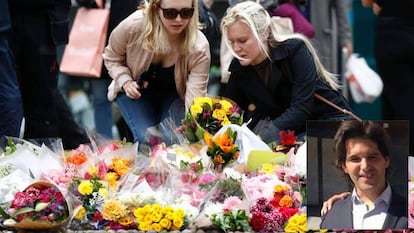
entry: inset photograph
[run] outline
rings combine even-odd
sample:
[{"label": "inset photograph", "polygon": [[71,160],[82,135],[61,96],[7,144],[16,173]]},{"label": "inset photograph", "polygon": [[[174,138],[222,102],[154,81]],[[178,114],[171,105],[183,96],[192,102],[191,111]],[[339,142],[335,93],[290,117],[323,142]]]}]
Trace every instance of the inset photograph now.
[{"label": "inset photograph", "polygon": [[307,121],[307,207],[307,223],[310,230],[326,229],[335,231],[354,230],[408,229],[408,170],[409,140],[409,121],[383,121]]}]

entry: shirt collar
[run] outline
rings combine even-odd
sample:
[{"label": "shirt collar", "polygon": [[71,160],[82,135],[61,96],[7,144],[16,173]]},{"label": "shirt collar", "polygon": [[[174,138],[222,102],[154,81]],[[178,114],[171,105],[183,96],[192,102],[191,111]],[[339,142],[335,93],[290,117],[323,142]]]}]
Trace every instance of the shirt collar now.
[{"label": "shirt collar", "polygon": [[[389,206],[390,205],[392,192],[390,185],[388,184],[386,188],[381,194],[375,201],[374,204],[376,205],[382,201],[384,201],[387,206]],[[351,195],[351,198],[354,204],[359,204],[365,202],[361,200],[356,192],[355,188],[354,188]]]}]

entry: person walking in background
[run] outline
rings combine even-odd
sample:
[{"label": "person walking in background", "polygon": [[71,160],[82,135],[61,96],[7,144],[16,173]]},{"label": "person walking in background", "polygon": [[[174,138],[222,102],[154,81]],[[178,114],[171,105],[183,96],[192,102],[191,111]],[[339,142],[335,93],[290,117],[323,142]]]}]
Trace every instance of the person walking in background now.
[{"label": "person walking in background", "polygon": [[410,120],[410,154],[413,155],[414,147],[414,109],[406,105],[407,101],[414,99],[414,17],[414,1],[410,0],[402,0],[398,1],[386,0],[362,0],[362,5],[366,7],[372,7],[377,16],[375,25],[374,42],[374,51],[376,66],[379,74],[383,81],[384,85],[382,96],[382,111],[383,119],[396,120]]},{"label": "person walking in background", "polygon": [[350,56],[353,52],[352,31],[350,25],[349,16],[348,16],[351,5],[351,0],[293,0],[296,5],[310,22],[314,28],[315,34],[312,41],[322,63],[330,73],[341,74],[340,63],[341,65],[341,53],[343,48],[347,48],[347,56]]},{"label": "person walking in background", "polygon": [[12,27],[12,39],[10,40],[16,60],[17,73],[22,95],[25,121],[24,138],[29,139],[37,139],[58,137],[62,139],[64,149],[72,149],[76,148],[83,143],[89,143],[89,139],[84,130],[78,126],[74,120],[71,112],[57,87],[57,77],[59,70],[57,59],[56,46],[64,44],[68,42],[68,15],[71,4],[70,0],[51,1],[36,1],[10,0],[9,4]]},{"label": "person walking in background", "polygon": [[[96,132],[101,135],[108,138],[113,138],[113,133],[112,129],[113,123],[113,108],[112,106],[113,102],[108,100],[107,95],[108,87],[112,80],[108,73],[108,71],[104,65],[102,68],[101,77],[96,79],[91,77],[90,81],[90,85],[93,102],[94,119]],[[110,0],[110,13],[107,37],[107,42],[113,29],[123,20],[132,13],[137,10],[141,0]],[[129,129],[127,125],[123,123],[124,119],[121,117],[116,124],[121,137],[125,137],[128,141],[132,141],[133,139],[130,135]],[[97,8],[97,3],[93,0],[76,0],[79,6],[90,8]]]},{"label": "person walking in background", "polygon": [[21,96],[16,74],[14,59],[9,44],[9,34],[11,27],[8,3],[8,0],[0,0],[0,73],[0,138],[3,136],[8,136],[19,137],[23,116],[23,109]]},{"label": "person walking in background", "polygon": [[408,227],[407,210],[407,196],[404,197],[393,190],[387,180],[390,176],[391,162],[391,156],[389,146],[389,137],[386,131],[381,124],[371,121],[348,121],[342,123],[336,133],[334,140],[334,146],[337,157],[335,165],[348,179],[351,183],[353,187],[352,193],[343,199],[336,199],[332,207],[323,217],[320,225],[321,229],[354,229],[358,230],[365,229],[373,230],[388,229],[405,229]]},{"label": "person walking in background", "polygon": [[139,10],[133,13],[119,24],[111,33],[108,44],[104,51],[104,62],[113,80],[108,89],[108,100],[116,101],[122,114],[134,136],[134,140],[145,144],[147,129],[156,125],[168,116],[171,105],[178,99],[182,101],[181,118],[184,119],[184,104],[188,109],[195,97],[202,96],[207,93],[208,76],[210,65],[210,51],[208,41],[202,32],[198,30],[198,5],[196,0],[151,0],[142,2]]},{"label": "person walking in background", "polygon": [[[248,127],[252,129],[266,142],[271,142],[277,140],[279,130],[294,130],[296,134],[303,134],[306,129],[306,120],[316,119],[323,120],[343,120],[352,119],[343,112],[338,110],[314,97],[315,92],[344,109],[350,109],[348,102],[339,92],[336,77],[325,69],[320,62],[316,53],[309,40],[301,34],[279,34],[267,10],[257,3],[250,1],[245,1],[234,6],[227,11],[221,22],[222,34],[227,46],[235,57],[229,66],[230,76],[224,96],[234,100],[245,112],[244,120],[249,121]],[[264,128],[258,127],[262,121],[267,123]]]}]

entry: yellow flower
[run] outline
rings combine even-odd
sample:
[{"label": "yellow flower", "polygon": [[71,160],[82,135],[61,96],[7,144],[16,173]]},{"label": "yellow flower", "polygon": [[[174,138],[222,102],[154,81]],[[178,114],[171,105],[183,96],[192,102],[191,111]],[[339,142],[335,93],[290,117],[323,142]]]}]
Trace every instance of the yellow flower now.
[{"label": "yellow flower", "polygon": [[273,170],[277,167],[275,165],[266,163],[267,164],[264,164],[262,165],[260,171],[259,169],[259,173],[272,175],[273,174]]},{"label": "yellow flower", "polygon": [[185,216],[185,212],[184,209],[180,208],[178,208],[175,212],[176,215],[180,217],[184,217]]},{"label": "yellow flower", "polygon": [[98,174],[98,168],[95,166],[90,166],[88,169],[88,174],[92,176],[93,177],[97,176]]},{"label": "yellow flower", "polygon": [[152,204],[151,209],[152,207],[152,211],[157,211],[157,212],[161,210],[161,208],[160,204],[154,203],[156,204]]},{"label": "yellow flower", "polygon": [[142,231],[149,231],[151,228],[151,223],[144,222],[140,222],[138,225],[138,229]]},{"label": "yellow flower", "polygon": [[222,109],[215,109],[212,114],[212,115],[214,118],[219,120],[222,121],[226,118],[227,118],[226,112]]},{"label": "yellow flower", "polygon": [[149,213],[145,215],[144,218],[144,222],[151,223],[153,222],[152,215]]},{"label": "yellow flower", "polygon": [[102,197],[106,197],[108,193],[107,189],[105,188],[100,188],[98,191],[100,195],[101,193]]},{"label": "yellow flower", "polygon": [[93,185],[89,180],[85,180],[81,182],[78,187],[78,191],[80,194],[85,196],[86,195],[90,195],[93,191]]},{"label": "yellow flower", "polygon": [[198,116],[201,112],[202,114],[203,108],[201,106],[197,105],[192,105],[190,108],[191,113],[194,118]]},{"label": "yellow flower", "polygon": [[286,233],[287,232],[295,232],[302,233],[307,232],[307,225],[306,214],[296,214],[289,219],[287,224],[284,229]]},{"label": "yellow flower", "polygon": [[194,104],[192,105],[196,105],[202,107],[207,103],[208,104],[211,106],[213,105],[213,102],[211,98],[209,97],[198,97],[194,99]]},{"label": "yellow flower", "polygon": [[175,214],[172,212],[168,213],[164,216],[164,217],[169,220],[173,220],[175,218]]},{"label": "yellow flower", "polygon": [[293,203],[293,199],[292,197],[288,195],[285,195],[280,199],[279,204],[281,207],[288,207],[288,208],[292,207]]},{"label": "yellow flower", "polygon": [[289,187],[281,184],[279,184],[274,187],[274,192],[277,193],[283,193],[285,191],[290,189]]},{"label": "yellow flower", "polygon": [[232,103],[226,100],[220,100],[219,102],[221,106],[221,108],[227,113],[225,114],[229,114],[233,113],[231,111],[232,105],[233,107]]},{"label": "yellow flower", "polygon": [[76,213],[75,218],[78,219],[82,219],[85,215],[86,213],[86,209],[82,206],[81,206]]},{"label": "yellow flower", "polygon": [[222,126],[229,124],[231,124],[231,122],[228,118],[226,115],[221,123]]},{"label": "yellow flower", "polygon": [[151,225],[151,229],[156,230],[154,231],[160,232],[162,229],[161,225],[158,223],[154,223]]},{"label": "yellow flower", "polygon": [[111,189],[114,189],[116,187],[117,183],[117,181],[119,178],[118,174],[114,172],[109,172],[105,175],[104,179],[109,185]]},{"label": "yellow flower", "polygon": [[151,213],[152,220],[153,222],[157,222],[157,223],[161,220],[162,216],[158,211],[154,211],[156,212]]},{"label": "yellow flower", "polygon": [[173,226],[179,229],[180,228],[181,228],[183,224],[183,220],[182,217],[177,217],[173,219]]},{"label": "yellow flower", "polygon": [[169,229],[171,226],[171,221],[165,218],[164,218],[159,222],[160,226],[161,226],[166,229]]},{"label": "yellow flower", "polygon": [[126,215],[127,215],[127,206],[123,205],[120,201],[114,199],[110,199],[105,201],[102,208],[102,215],[104,219],[111,221],[115,221]]},{"label": "yellow flower", "polygon": [[116,157],[112,159],[112,164],[108,168],[113,170],[121,177],[125,175],[129,169],[130,166],[128,161],[124,159],[117,157]]},{"label": "yellow flower", "polygon": [[171,206],[164,206],[166,207],[162,208],[161,213],[164,215],[169,214],[167,213],[172,213],[174,210],[175,209]]}]

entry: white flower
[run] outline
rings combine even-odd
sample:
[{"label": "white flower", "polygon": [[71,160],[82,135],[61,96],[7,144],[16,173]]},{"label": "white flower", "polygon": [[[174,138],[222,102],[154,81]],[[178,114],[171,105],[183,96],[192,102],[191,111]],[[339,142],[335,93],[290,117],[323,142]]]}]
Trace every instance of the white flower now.
[{"label": "white flower", "polygon": [[307,164],[307,142],[305,142],[299,147],[295,156],[293,168],[294,173],[295,173],[301,177],[302,177],[306,178]]}]

